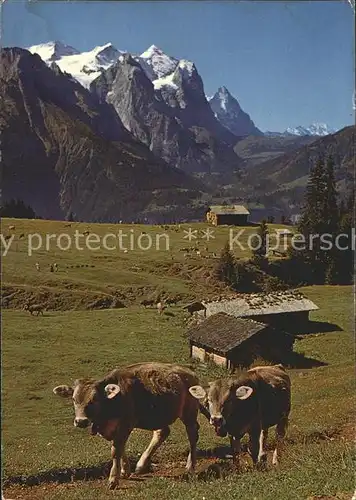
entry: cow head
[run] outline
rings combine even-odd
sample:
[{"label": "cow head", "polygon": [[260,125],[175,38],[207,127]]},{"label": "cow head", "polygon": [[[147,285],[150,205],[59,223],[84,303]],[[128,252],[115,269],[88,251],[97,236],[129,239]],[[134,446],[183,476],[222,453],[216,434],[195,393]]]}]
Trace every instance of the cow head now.
[{"label": "cow head", "polygon": [[[121,390],[119,385],[115,384],[106,384],[98,383],[90,380],[80,379],[75,381],[73,387],[62,385],[58,386],[53,389],[53,393],[64,398],[72,398],[75,412],[74,427],[85,428],[92,424],[92,433],[96,434],[100,428],[100,424],[104,421],[112,420],[110,401],[119,397]],[[115,409],[118,409],[116,404]]]},{"label": "cow head", "polygon": [[242,406],[244,401],[248,399],[253,394],[253,388],[249,386],[240,384],[236,381],[223,379],[220,379],[210,383],[206,389],[201,386],[194,386],[189,389],[190,393],[204,405],[208,408],[210,415],[210,424],[214,426],[216,434],[221,437],[225,437],[228,433],[227,422],[232,413],[236,412],[237,406],[241,410],[243,410]]}]

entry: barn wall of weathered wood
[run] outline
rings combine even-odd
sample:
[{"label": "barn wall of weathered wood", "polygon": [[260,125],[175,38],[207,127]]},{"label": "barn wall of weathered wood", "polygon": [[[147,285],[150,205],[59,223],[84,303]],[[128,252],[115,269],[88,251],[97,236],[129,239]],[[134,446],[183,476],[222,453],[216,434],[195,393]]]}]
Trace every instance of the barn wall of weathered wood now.
[{"label": "barn wall of weathered wood", "polygon": [[215,353],[206,352],[206,361],[211,360],[209,361],[213,361],[216,364],[223,367],[226,367],[227,363],[227,361],[226,357],[219,355]]},{"label": "barn wall of weathered wood", "polygon": [[218,215],[217,216],[217,225],[234,225],[239,226],[246,225],[248,221],[248,215],[244,214],[220,214]]},{"label": "barn wall of weathered wood", "polygon": [[297,311],[295,312],[288,312],[276,314],[264,315],[259,315],[251,316],[250,318],[256,321],[268,324],[274,327],[283,329],[286,331],[297,331],[304,328],[308,324],[309,318],[309,311]]},{"label": "barn wall of weathered wood", "polygon": [[241,367],[249,367],[256,359],[260,358],[273,363],[282,363],[288,359],[293,349],[294,337],[283,332],[267,328],[251,338],[246,340],[243,344],[230,351],[228,355],[228,368]]},{"label": "barn wall of weathered wood", "polygon": [[211,361],[220,366],[226,367],[227,365],[227,358],[224,356],[207,349],[202,348],[192,344],[191,353],[192,358],[198,359],[201,361],[206,362]]},{"label": "barn wall of weathered wood", "polygon": [[192,345],[192,358],[198,359],[202,361],[205,361],[205,353],[206,353],[205,349]]}]

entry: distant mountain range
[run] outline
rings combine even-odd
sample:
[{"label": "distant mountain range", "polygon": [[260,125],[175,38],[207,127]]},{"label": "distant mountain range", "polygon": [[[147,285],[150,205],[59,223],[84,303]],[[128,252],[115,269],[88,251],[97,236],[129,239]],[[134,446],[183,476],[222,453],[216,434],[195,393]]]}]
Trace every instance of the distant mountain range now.
[{"label": "distant mountain range", "polygon": [[[321,154],[324,158],[331,154],[335,163],[335,175],[338,192],[343,193],[349,193],[353,185],[354,175],[354,163],[356,152],[356,126],[349,126],[333,134],[308,142],[300,143],[298,147],[293,146],[284,153],[257,164],[251,168],[247,169],[241,182],[241,188],[237,185],[235,195],[249,198],[258,199],[266,206],[282,206],[287,214],[292,205],[296,211],[302,204],[310,168]],[[298,140],[304,140],[301,136]]]},{"label": "distant mountain range", "polygon": [[[76,49],[57,41],[54,41],[33,46],[28,49],[31,53],[36,53],[49,65],[55,62],[61,70],[71,75],[85,87],[89,88],[91,83],[104,72],[120,60],[120,56],[128,52],[116,49],[111,43],[96,47],[90,51],[80,52]],[[286,136],[323,136],[337,132],[326,123],[314,123],[308,126],[289,127],[283,132],[274,132],[268,131],[264,133],[256,127],[248,114],[242,110],[237,100],[226,87],[222,85],[213,96],[207,98],[216,117],[224,127],[231,131],[236,137],[245,137],[249,135]],[[164,90],[171,93],[179,88],[179,74],[188,75],[192,68],[196,69],[192,62],[175,58],[166,54],[156,46],[152,45],[140,55],[132,55],[134,59],[141,67],[153,85],[155,90]]]},{"label": "distant mountain range", "polygon": [[300,126],[287,128],[284,132],[280,133],[281,132],[273,132],[269,131],[265,132],[265,136],[286,136],[284,137],[293,136],[304,136],[321,137],[326,136],[330,134],[336,133],[337,130],[324,123],[314,123],[306,127]]},{"label": "distant mountain range", "polygon": [[[207,205],[215,201],[255,201],[264,191],[274,193],[282,183],[300,183],[300,172],[305,172],[307,161],[299,168],[290,168],[290,156],[318,143],[316,134],[324,135],[329,129],[320,124],[301,130],[263,134],[225,86],[221,88],[210,98],[206,98],[203,82],[194,63],[188,60],[172,58],[154,45],[139,55],[117,50],[111,43],[83,53],[59,42],[51,42],[26,49],[10,48],[1,50],[0,113],[0,131],[2,135],[3,199],[20,198],[40,215],[49,218],[66,218],[72,213],[76,219],[89,221],[144,220],[154,222],[178,218],[189,220],[201,217]],[[337,139],[335,152],[345,147],[345,143]],[[283,204],[288,212],[289,200],[286,194]],[[347,169],[343,169],[340,174],[347,180]]]}]

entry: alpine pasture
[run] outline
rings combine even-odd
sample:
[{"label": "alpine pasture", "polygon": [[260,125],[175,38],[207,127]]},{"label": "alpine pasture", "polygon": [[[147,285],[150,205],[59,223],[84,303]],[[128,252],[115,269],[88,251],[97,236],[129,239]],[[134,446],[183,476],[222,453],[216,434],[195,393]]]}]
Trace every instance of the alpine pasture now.
[{"label": "alpine pasture", "polygon": [[[109,443],[87,431],[74,428],[72,402],[64,402],[51,393],[54,386],[85,376],[100,377],[116,366],[142,361],[161,361],[190,364],[188,343],[185,337],[187,315],[181,307],[190,300],[218,293],[213,277],[214,259],[228,239],[227,227],[214,228],[214,239],[207,242],[202,237],[205,224],[162,227],[154,226],[71,223],[36,220],[2,219],[1,233],[6,236],[14,234],[10,250],[2,259],[3,336],[2,340],[3,476],[5,498],[64,500],[127,498],[148,500],[152,498],[206,500],[215,498],[272,500],[327,499],[350,499],[355,488],[352,470],[354,399],[353,291],[351,286],[313,286],[301,290],[320,307],[310,315],[313,322],[319,322],[321,328],[298,336],[294,349],[306,357],[324,364],[315,368],[291,367],[292,389],[292,408],[289,432],[280,466],[274,470],[269,462],[267,471],[253,471],[247,452],[243,456],[243,470],[238,474],[232,469],[229,458],[221,458],[229,439],[218,438],[201,415],[197,477],[188,480],[182,475],[188,447],[184,429],[179,423],[173,425],[171,435],[154,457],[152,473],[123,480],[120,489],[108,491],[105,470],[110,454]],[[54,247],[28,253],[28,237],[29,233],[48,234],[73,233],[77,229],[82,233],[89,231],[102,236],[122,230],[128,234],[169,234],[170,249],[132,250],[60,250]],[[133,463],[151,439],[149,432],[135,431],[128,442],[127,452]],[[143,308],[140,301],[160,296],[171,297],[172,303],[160,316],[154,307]],[[218,367],[195,364],[196,371],[203,382],[224,374]],[[21,308],[31,297],[47,306],[43,316],[32,316]],[[197,231],[198,238],[189,242],[184,236],[189,227]],[[242,259],[249,256],[248,250],[235,248],[235,256]],[[49,266],[56,262],[59,270],[51,273]],[[245,229],[244,239],[255,230],[250,227]],[[202,254],[185,248],[196,246]],[[270,433],[269,441],[273,445],[274,435]]]}]

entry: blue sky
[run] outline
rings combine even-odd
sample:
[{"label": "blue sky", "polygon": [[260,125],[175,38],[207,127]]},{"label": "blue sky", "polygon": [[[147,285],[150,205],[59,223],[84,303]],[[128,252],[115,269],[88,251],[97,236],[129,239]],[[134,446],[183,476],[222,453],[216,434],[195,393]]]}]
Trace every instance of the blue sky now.
[{"label": "blue sky", "polygon": [[336,129],[353,123],[352,96],[354,85],[353,14],[347,1],[245,2],[206,1],[124,2],[49,2],[6,0],[3,10],[3,46],[17,46],[24,47],[52,40],[59,40],[81,50],[87,50],[111,41],[118,49],[141,53],[153,43],[172,56],[193,60],[203,79],[206,95],[211,95],[220,86],[225,85],[262,130],[282,131],[289,126],[308,125],[312,122],[325,122]]}]

